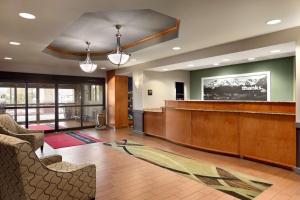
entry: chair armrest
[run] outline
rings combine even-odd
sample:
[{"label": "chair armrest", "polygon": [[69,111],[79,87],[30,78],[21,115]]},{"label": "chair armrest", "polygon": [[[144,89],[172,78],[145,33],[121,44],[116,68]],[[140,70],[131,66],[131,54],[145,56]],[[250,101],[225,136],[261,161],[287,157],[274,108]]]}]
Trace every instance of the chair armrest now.
[{"label": "chair armrest", "polygon": [[43,164],[47,166],[48,165],[60,162],[62,161],[62,156],[60,155],[54,154],[56,155],[52,155],[41,157],[40,160]]},{"label": "chair armrest", "polygon": [[15,133],[4,128],[0,126],[0,133],[3,134],[11,136],[18,138],[22,140],[24,140],[30,143],[33,148],[35,148],[36,140],[36,139],[34,135],[35,134],[27,134],[25,133],[21,134]]},{"label": "chair armrest", "polygon": [[[51,185],[51,190],[40,191],[41,196],[43,194],[49,196],[49,199],[57,199],[57,194],[65,194],[65,199],[81,200],[84,199],[88,200],[89,199],[95,199],[96,189],[96,165],[83,165],[70,167],[74,169],[65,169],[65,172],[59,169],[59,165],[62,165],[64,163],[55,163],[52,165],[57,165],[56,167],[54,166],[51,167],[43,165],[43,167],[39,169],[44,176],[37,181],[31,181],[33,187],[37,188],[41,185]],[[35,193],[29,193],[28,195],[31,199],[35,199],[36,195],[36,191]],[[70,166],[68,164],[67,168]]]},{"label": "chair armrest", "polygon": [[90,195],[88,195],[91,199],[94,198],[95,198],[96,192],[96,165],[94,164],[84,165],[80,170],[74,172],[74,174],[80,174],[81,172],[81,175],[79,179],[81,180],[82,184],[85,184],[85,182],[88,186],[88,188],[82,188],[78,189],[83,193],[86,193]]},{"label": "chair armrest", "polygon": [[79,188],[79,192],[85,194],[91,199],[95,198],[96,192],[96,166],[93,164],[86,164],[80,166],[82,167],[74,171],[70,172],[72,175],[72,177],[78,177],[78,179],[74,182],[76,182],[75,185],[85,185],[85,187],[81,187]]},{"label": "chair armrest", "polygon": [[35,143],[35,139],[34,135],[30,134],[18,134],[13,132],[6,129],[1,126],[0,127],[0,133],[3,134],[18,138],[22,140],[24,140],[28,142],[33,146]]},{"label": "chair armrest", "polygon": [[15,126],[17,130],[17,134],[26,134],[27,133],[27,129],[21,126],[16,122],[14,122]]},{"label": "chair armrest", "polygon": [[16,137],[18,138],[29,142],[34,149],[35,142],[35,138],[33,134],[14,134],[14,132],[12,136]]}]

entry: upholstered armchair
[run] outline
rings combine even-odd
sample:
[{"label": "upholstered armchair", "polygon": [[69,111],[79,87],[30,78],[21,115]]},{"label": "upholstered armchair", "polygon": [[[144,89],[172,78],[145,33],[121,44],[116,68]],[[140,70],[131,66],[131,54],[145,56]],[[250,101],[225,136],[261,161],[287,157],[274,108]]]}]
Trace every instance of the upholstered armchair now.
[{"label": "upholstered armchair", "polygon": [[7,200],[46,200],[50,199],[57,200],[88,200],[95,199],[96,185],[96,169],[95,165],[74,165],[66,162],[62,162],[62,157],[58,155],[49,156],[39,159],[28,142],[19,139],[15,137],[0,134],[0,199]]},{"label": "upholstered armchair", "polygon": [[29,142],[32,146],[34,150],[36,150],[41,147],[41,151],[43,151],[44,139],[44,131],[42,130],[34,130],[26,129],[21,126],[8,114],[0,114],[0,134],[10,135],[11,136],[16,137]]}]

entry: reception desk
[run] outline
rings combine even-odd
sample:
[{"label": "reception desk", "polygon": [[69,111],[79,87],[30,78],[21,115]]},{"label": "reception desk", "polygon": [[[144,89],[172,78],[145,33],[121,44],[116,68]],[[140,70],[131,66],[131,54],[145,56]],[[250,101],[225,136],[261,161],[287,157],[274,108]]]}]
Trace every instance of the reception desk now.
[{"label": "reception desk", "polygon": [[159,137],[180,144],[200,149],[254,159],[287,167],[292,168],[296,165],[296,139],[295,116],[295,102],[235,102],[207,101],[171,101],[166,101],[165,109],[157,110],[144,110],[144,133]]}]

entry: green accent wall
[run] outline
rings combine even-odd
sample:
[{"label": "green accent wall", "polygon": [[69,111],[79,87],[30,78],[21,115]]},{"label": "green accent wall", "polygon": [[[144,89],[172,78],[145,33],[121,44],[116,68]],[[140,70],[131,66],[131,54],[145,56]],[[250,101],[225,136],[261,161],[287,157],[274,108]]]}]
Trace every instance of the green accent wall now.
[{"label": "green accent wall", "polygon": [[239,64],[221,67],[211,68],[192,71],[190,73],[190,98],[201,100],[201,78],[207,77],[238,74],[249,73],[257,72],[270,71],[271,77],[271,101],[294,101],[295,87],[295,70],[294,57],[285,57],[287,58],[282,58],[255,62]]}]

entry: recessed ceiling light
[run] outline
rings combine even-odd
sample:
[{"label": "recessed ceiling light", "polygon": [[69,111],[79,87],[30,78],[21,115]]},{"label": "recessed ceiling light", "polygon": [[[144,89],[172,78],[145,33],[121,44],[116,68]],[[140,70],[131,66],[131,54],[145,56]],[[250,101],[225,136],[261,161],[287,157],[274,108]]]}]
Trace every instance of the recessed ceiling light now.
[{"label": "recessed ceiling light", "polygon": [[272,19],[274,20],[270,20],[265,23],[268,25],[275,25],[281,23],[281,20],[279,19]]},{"label": "recessed ceiling light", "polygon": [[212,64],[215,66],[219,66],[221,64],[217,63]]},{"label": "recessed ceiling light", "polygon": [[168,69],[163,69],[163,71],[168,71]]},{"label": "recessed ceiling light", "polygon": [[19,45],[22,43],[12,41],[10,42],[9,43],[9,44],[18,46]]},{"label": "recessed ceiling light", "polygon": [[105,67],[101,67],[102,70],[107,69]]},{"label": "recessed ceiling light", "polygon": [[37,17],[33,15],[34,14],[26,13],[19,13],[19,16],[26,19],[34,19]]},{"label": "recessed ceiling light", "polygon": [[229,62],[231,60],[229,59],[223,59],[222,62]]},{"label": "recessed ceiling light", "polygon": [[177,47],[179,46],[171,48],[176,51],[179,50],[181,50],[181,47]]},{"label": "recessed ceiling light", "polygon": [[190,67],[194,67],[196,65],[192,64],[190,64],[186,66]]},{"label": "recessed ceiling light", "polygon": [[270,53],[275,54],[276,53],[280,53],[282,51],[278,50],[274,50],[270,51]]},{"label": "recessed ceiling light", "polygon": [[8,57],[4,57],[5,60],[12,60],[14,58]]},{"label": "recessed ceiling light", "polygon": [[249,60],[247,61],[252,61],[256,59],[257,58],[252,57],[247,59]]}]

